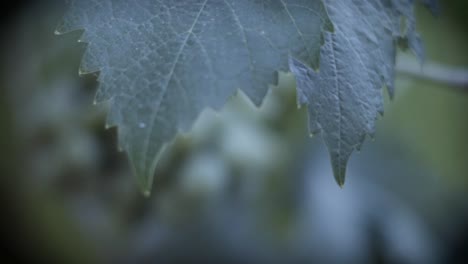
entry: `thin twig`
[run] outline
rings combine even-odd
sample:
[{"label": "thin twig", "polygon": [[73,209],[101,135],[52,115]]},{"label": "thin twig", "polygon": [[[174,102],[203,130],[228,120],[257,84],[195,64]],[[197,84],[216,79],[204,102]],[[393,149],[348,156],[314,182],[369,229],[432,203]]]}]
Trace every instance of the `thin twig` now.
[{"label": "thin twig", "polygon": [[433,81],[439,83],[449,85],[461,89],[468,91],[468,68],[458,68],[432,62],[424,62],[422,65],[418,60],[407,55],[402,55],[397,58],[396,71],[399,73],[407,75],[421,79]]}]

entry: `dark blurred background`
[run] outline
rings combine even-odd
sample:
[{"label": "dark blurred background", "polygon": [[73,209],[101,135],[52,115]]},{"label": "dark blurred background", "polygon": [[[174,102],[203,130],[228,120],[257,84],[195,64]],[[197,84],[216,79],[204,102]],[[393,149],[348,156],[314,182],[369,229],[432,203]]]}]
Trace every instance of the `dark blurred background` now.
[{"label": "dark blurred background", "polygon": [[[321,138],[308,138],[305,109],[297,109],[294,80],[290,74],[281,73],[279,86],[273,87],[261,109],[255,109],[242,93],[234,97],[219,114],[208,111],[201,116],[190,133],[180,136],[167,148],[157,169],[151,198],[143,198],[130,172],[125,154],[117,151],[116,128],[104,129],[106,105],[93,106],[93,96],[98,86],[95,75],[78,76],[78,67],[86,45],[77,41],[80,31],[55,37],[54,30],[65,10],[63,1],[17,1],[1,7],[0,114],[0,228],[1,232],[0,263],[46,262],[67,263],[386,263],[467,263],[468,221],[468,86],[456,86],[418,77],[403,70],[397,77],[397,94],[393,101],[386,99],[386,115],[377,122],[378,132],[374,141],[368,140],[360,153],[351,157],[346,186],[341,190],[334,182],[327,152]],[[441,1],[440,17],[435,18],[425,9],[417,7],[418,27],[426,46],[428,64],[434,63],[442,67],[462,69],[468,68],[468,2],[464,0]],[[413,60],[410,54],[399,54],[401,58]]]}]

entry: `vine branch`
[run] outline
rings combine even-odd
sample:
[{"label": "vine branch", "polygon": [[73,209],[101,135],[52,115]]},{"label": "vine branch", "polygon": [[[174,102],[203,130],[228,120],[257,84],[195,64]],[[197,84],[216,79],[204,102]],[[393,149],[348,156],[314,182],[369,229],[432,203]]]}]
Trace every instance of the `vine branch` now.
[{"label": "vine branch", "polygon": [[433,62],[426,62],[421,65],[421,64],[418,60],[407,55],[402,55],[397,58],[396,69],[397,72],[406,75],[414,77],[420,79],[428,80],[442,84],[450,85],[452,87],[468,91],[468,68],[462,68],[454,67]]}]

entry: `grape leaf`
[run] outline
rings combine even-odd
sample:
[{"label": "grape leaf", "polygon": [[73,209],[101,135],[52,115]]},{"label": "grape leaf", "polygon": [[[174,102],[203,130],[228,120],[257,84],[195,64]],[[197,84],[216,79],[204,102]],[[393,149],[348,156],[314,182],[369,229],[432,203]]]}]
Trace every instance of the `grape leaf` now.
[{"label": "grape leaf", "polygon": [[[316,72],[298,59],[290,58],[290,69],[296,75],[298,94],[298,103],[308,105],[309,119],[309,128],[312,134],[321,133],[329,149],[335,178],[340,186],[344,184],[347,163],[352,152],[360,149],[366,135],[374,136],[375,128],[375,120],[379,113],[383,115],[383,106],[382,87],[386,86],[392,97],[394,92],[394,70],[396,49],[399,44],[405,43],[422,61],[424,53],[420,38],[415,31],[415,19],[413,13],[414,4],[412,0],[378,0],[372,1],[364,0],[342,1],[326,0],[325,4],[329,15],[334,25],[335,32],[325,32],[325,44],[321,47],[320,70]],[[427,1],[430,5],[433,1]]]},{"label": "grape leaf", "polygon": [[157,159],[164,144],[174,138],[177,133],[187,130],[202,110],[207,107],[219,109],[238,88],[242,89],[256,105],[260,104],[270,84],[274,84],[276,80],[276,70],[288,70],[288,55],[299,59],[308,66],[317,68],[323,30],[333,30],[322,0],[132,0],[70,0],[69,9],[57,30],[59,34],[78,29],[85,29],[80,41],[89,43],[79,71],[86,73],[99,71],[100,86],[96,96],[96,102],[109,101],[110,108],[106,125],[118,127],[120,147],[127,151],[133,170],[144,193],[149,194]]}]

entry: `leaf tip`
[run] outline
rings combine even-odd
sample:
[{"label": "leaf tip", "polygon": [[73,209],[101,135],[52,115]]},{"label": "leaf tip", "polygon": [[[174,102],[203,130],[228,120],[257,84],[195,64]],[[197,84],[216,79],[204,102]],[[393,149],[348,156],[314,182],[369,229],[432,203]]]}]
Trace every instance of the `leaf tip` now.
[{"label": "leaf tip", "polygon": [[340,172],[338,172],[334,170],[334,177],[336,182],[341,189],[343,189],[345,182],[345,173],[344,171]]},{"label": "leaf tip", "polygon": [[151,191],[153,183],[153,177],[154,169],[152,169],[148,170],[148,168],[135,166],[135,164],[133,164],[132,159],[130,159],[132,164],[133,170],[133,174],[136,176],[137,186],[142,195],[147,198],[151,195]]},{"label": "leaf tip", "polygon": [[338,182],[338,187],[339,185],[340,189],[343,189],[344,187],[344,181],[340,182]]},{"label": "leaf tip", "polygon": [[333,157],[333,155],[331,159],[333,174],[336,182],[340,188],[343,188],[345,182],[346,174],[346,170],[348,158],[343,159],[341,158]]},{"label": "leaf tip", "polygon": [[152,184],[152,179],[140,179],[139,182],[139,187],[140,191],[145,198],[149,198],[151,194]]},{"label": "leaf tip", "polygon": [[78,70],[78,74],[81,78],[82,77],[87,73],[84,71],[83,71],[80,67]]},{"label": "leaf tip", "polygon": [[151,195],[152,186],[153,181],[153,177],[152,176],[148,176],[143,178],[139,180],[140,190],[143,196],[147,198]]}]

